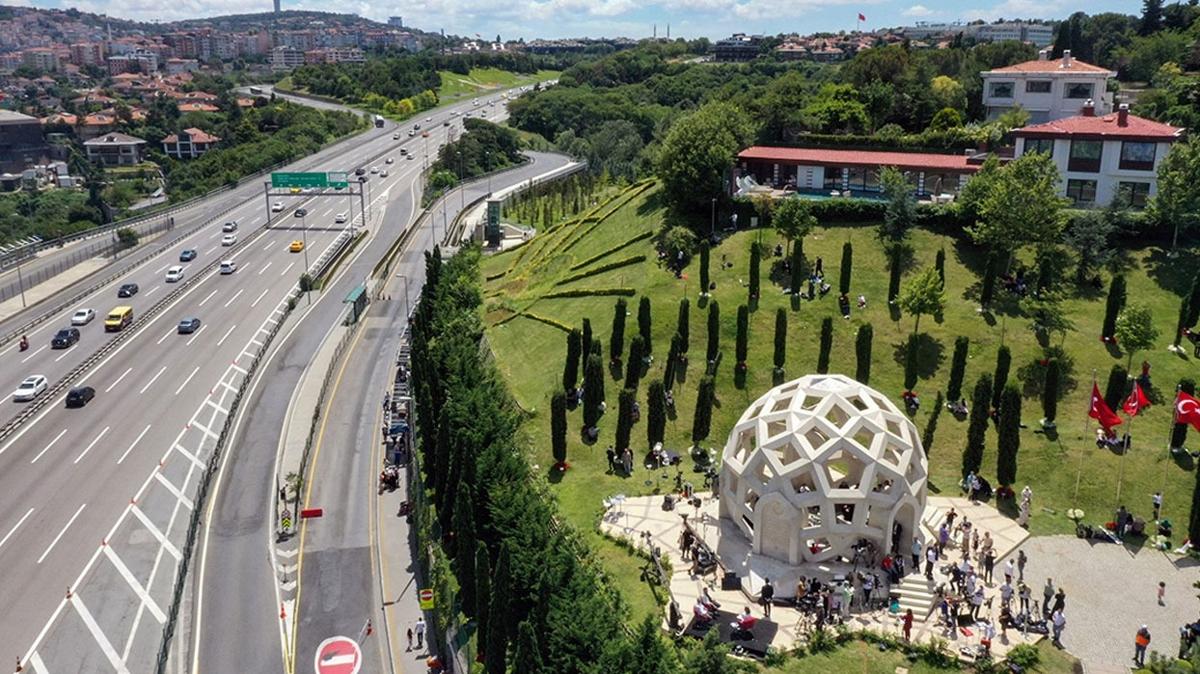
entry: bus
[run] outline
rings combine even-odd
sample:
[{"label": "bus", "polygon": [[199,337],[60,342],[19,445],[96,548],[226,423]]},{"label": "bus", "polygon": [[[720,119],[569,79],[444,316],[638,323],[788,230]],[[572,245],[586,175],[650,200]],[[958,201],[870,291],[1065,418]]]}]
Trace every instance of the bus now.
[{"label": "bus", "polygon": [[383,117],[379,115],[373,115],[373,119],[375,127],[380,128],[384,126],[385,121]]}]

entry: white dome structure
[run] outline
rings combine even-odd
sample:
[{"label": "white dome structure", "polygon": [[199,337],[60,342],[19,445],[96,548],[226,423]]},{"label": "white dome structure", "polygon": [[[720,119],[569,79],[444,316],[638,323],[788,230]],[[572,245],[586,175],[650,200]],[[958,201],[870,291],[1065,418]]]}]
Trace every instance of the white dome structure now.
[{"label": "white dome structure", "polygon": [[732,521],[751,542],[753,551],[794,565],[853,557],[853,546],[865,539],[886,553],[896,544],[901,553],[908,553],[927,498],[927,462],[916,427],[891,401],[877,391],[843,375],[808,375],[773,388],[750,406],[732,430],[725,447],[719,483],[721,516]]}]

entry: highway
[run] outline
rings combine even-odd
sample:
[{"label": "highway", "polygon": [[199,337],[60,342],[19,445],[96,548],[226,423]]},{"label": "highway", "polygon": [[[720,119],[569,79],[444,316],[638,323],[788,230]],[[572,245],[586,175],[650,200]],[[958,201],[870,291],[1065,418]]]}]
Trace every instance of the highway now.
[{"label": "highway", "polygon": [[[169,251],[88,297],[78,306],[94,308],[98,318],[81,329],[81,342],[67,350],[49,349],[50,335],[68,324],[73,307],[29,333],[32,348],[22,353],[15,343],[0,350],[0,390],[9,391],[27,374],[43,374],[53,381],[85,361],[112,334],[104,333],[103,316],[114,306],[127,303],[139,315],[173,290],[163,276],[184,248],[196,249],[199,257],[184,267],[186,291],[84,375],[81,383],[96,388],[96,398],[82,409],[65,409],[61,395],[0,446],[0,563],[11,581],[0,586],[0,599],[7,609],[0,618],[0,642],[24,650],[35,671],[147,671],[157,650],[187,521],[195,505],[190,499],[246,369],[284,312],[283,302],[309,261],[314,261],[346,226],[334,222],[335,213],[350,212],[349,198],[300,194],[278,199],[288,207],[267,226],[267,205],[258,184],[244,188],[254,197],[204,226]],[[374,166],[391,171],[389,176],[370,175],[371,212],[389,205],[378,239],[393,239],[417,211],[410,198],[418,179],[426,144],[431,154],[446,126],[431,122],[432,138],[393,138],[395,127],[369,132],[301,166],[332,171]],[[198,273],[208,263],[229,258],[238,264],[234,274]],[[221,246],[221,225],[228,220],[238,222],[237,246]],[[176,323],[193,315],[202,321],[200,329],[191,335],[176,334]],[[137,282],[140,291],[128,300],[116,298],[117,286]],[[15,415],[23,404],[3,401],[4,418]],[[289,252],[290,242],[307,239],[306,251]],[[406,161],[397,150],[411,147],[419,158]],[[294,218],[293,209],[303,206],[309,214]],[[395,158],[387,165],[380,153]]]}]

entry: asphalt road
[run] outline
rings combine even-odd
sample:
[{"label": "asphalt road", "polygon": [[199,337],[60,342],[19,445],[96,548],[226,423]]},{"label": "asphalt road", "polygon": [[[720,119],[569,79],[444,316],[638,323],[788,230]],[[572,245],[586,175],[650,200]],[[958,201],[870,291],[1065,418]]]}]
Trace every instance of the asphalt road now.
[{"label": "asphalt road", "polygon": [[[185,294],[82,377],[83,383],[96,389],[96,399],[82,409],[67,409],[57,399],[0,447],[0,565],[9,581],[1,585],[0,643],[26,648],[50,671],[97,671],[98,663],[126,663],[130,671],[146,671],[162,630],[160,615],[168,606],[181,533],[193,506],[188,496],[199,477],[196,458],[210,453],[244,364],[258,353],[262,338],[283,313],[280,304],[304,269],[304,252],[288,252],[290,241],[306,239],[310,262],[332,242],[344,225],[334,223],[335,212],[350,212],[346,197],[330,198],[301,194],[281,198],[288,210],[275,214],[275,226],[265,229],[267,205],[259,195],[220,219],[208,224],[157,260],[146,264],[80,303],[98,312],[77,345],[59,352],[48,347],[49,336],[68,323],[70,310],[30,334],[32,349],[21,353],[14,344],[0,352],[0,386],[14,387],[24,375],[39,373],[53,380],[84,360],[110,335],[103,332],[103,314],[120,303],[142,312],[170,290],[162,274],[184,247],[199,251],[184,275],[215,259],[233,259],[239,265],[235,274],[199,276]],[[414,217],[412,202],[389,200],[411,193],[423,161],[407,161],[396,151],[388,178],[371,176],[372,210],[390,201],[385,231]],[[322,170],[349,170],[385,151],[403,146],[423,155],[425,138],[393,140],[393,127],[361,136],[321,162],[304,162]],[[240,248],[222,247],[221,223],[236,219]],[[175,334],[179,319],[199,316],[203,327],[193,335]],[[130,300],[116,299],[116,285],[137,282],[141,290]],[[304,203],[306,218],[294,218],[290,210]],[[14,415],[20,403],[0,402]],[[236,612],[244,603],[236,600],[229,608]],[[64,588],[76,590],[64,599]],[[429,139],[432,153],[437,135]]]}]

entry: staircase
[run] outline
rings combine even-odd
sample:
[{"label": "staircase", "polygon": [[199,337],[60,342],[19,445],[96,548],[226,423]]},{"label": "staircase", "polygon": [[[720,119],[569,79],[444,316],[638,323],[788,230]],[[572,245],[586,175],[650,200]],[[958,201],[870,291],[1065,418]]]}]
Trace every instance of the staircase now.
[{"label": "staircase", "polygon": [[899,594],[899,603],[901,614],[908,609],[913,610],[914,618],[919,622],[924,622],[933,610],[935,605],[934,581],[927,580],[921,573],[911,573],[904,577],[898,585],[892,586],[892,592]]}]

